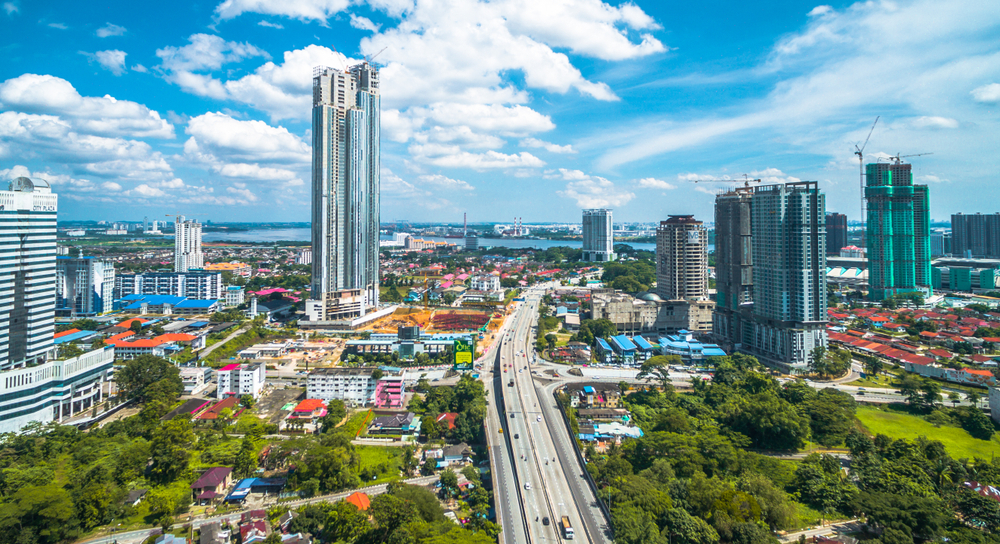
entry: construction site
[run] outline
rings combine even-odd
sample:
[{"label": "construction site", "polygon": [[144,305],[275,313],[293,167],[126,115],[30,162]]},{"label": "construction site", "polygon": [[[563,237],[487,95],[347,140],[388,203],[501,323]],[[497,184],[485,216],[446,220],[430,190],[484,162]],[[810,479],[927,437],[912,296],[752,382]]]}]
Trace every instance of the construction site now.
[{"label": "construction site", "polygon": [[359,332],[397,333],[399,327],[419,326],[423,331],[430,333],[477,331],[484,335],[489,335],[499,328],[506,312],[490,312],[479,310],[448,308],[431,308],[405,307],[401,306],[392,314],[368,324]]}]

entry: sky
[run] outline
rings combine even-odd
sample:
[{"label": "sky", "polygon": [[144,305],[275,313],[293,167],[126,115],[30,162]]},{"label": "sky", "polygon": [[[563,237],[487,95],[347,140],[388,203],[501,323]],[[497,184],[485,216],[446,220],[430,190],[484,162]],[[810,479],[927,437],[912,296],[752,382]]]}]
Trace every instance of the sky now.
[{"label": "sky", "polygon": [[203,2],[102,2],[2,0],[0,22],[0,181],[24,175],[47,180],[60,196],[60,219],[138,220],[179,213],[210,221],[309,221],[311,78],[313,66],[347,67],[370,57],[381,69],[381,220],[459,222],[466,212],[470,222],[579,222],[581,208],[613,208],[615,222],[649,222],[684,213],[712,222],[714,194],[730,185],[696,180],[760,179],[766,182],[816,180],[827,194],[827,210],[860,217],[858,147],[864,146],[865,162],[910,154],[916,182],[930,185],[932,218],[947,219],[952,213],[1000,212],[997,168],[1000,152],[1000,2],[987,0],[818,2],[526,0],[207,0]]}]

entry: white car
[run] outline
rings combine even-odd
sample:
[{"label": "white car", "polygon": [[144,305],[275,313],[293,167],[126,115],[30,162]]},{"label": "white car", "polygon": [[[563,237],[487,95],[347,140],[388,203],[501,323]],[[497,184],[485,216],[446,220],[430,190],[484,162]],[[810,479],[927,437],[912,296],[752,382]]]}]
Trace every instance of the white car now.
[{"label": "white car", "polygon": [[527,490],[530,490],[531,488],[531,484],[527,482],[524,484],[524,488]]},{"label": "white car", "polygon": [[542,417],[541,416],[537,416],[536,420],[540,422],[542,419]]}]

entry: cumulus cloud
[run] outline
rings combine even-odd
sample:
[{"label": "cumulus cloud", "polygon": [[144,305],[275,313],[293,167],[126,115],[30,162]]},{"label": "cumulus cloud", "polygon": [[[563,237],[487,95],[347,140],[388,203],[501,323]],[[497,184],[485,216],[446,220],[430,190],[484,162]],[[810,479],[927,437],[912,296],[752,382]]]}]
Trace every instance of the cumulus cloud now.
[{"label": "cumulus cloud", "polygon": [[311,20],[324,21],[333,15],[346,9],[350,4],[349,0],[306,0],[291,2],[283,0],[226,0],[216,7],[215,11],[216,17],[222,20],[231,19],[245,13],[256,13],[268,15],[280,15],[305,21]]},{"label": "cumulus cloud", "polygon": [[917,128],[948,129],[954,129],[959,127],[959,122],[955,119],[937,116],[921,116],[912,121],[913,126]]},{"label": "cumulus cloud", "polygon": [[0,83],[0,104],[4,109],[30,113],[59,116],[61,122],[65,122],[73,131],[108,136],[174,138],[173,126],[160,117],[159,113],[135,102],[115,99],[109,95],[102,97],[82,97],[69,81],[50,75],[25,74]]},{"label": "cumulus cloud", "polygon": [[572,145],[560,145],[533,138],[526,138],[520,141],[520,146],[532,148],[541,148],[551,153],[566,154],[576,153],[576,150],[573,149]]},{"label": "cumulus cloud", "polygon": [[9,16],[19,12],[19,1],[9,1],[3,3],[3,8],[7,15]]},{"label": "cumulus cloud", "polygon": [[455,190],[472,191],[476,188],[464,181],[454,179],[438,174],[432,175],[422,175],[417,178],[422,184],[431,186],[437,188],[448,190]]},{"label": "cumulus cloud", "polygon": [[[449,181],[444,183],[445,187],[424,181],[420,184],[407,181],[387,168],[382,168],[380,172],[381,194],[383,201],[387,201],[430,210],[435,210],[454,207],[452,203],[432,189],[454,190],[454,187],[447,187],[454,184],[447,182],[465,183],[457,180],[451,180],[442,176],[439,177]],[[434,181],[439,179],[435,176],[427,176]]]},{"label": "cumulus cloud", "polygon": [[195,72],[214,71],[229,63],[237,62],[254,57],[270,58],[266,52],[248,43],[226,41],[218,36],[203,34],[190,35],[188,45],[177,47],[170,46],[156,50],[156,55],[162,60],[158,68],[167,80],[178,85],[187,92],[198,95],[221,99],[226,98],[226,92],[222,83],[208,75]]},{"label": "cumulus cloud", "polygon": [[118,25],[113,24],[109,22],[105,26],[100,28],[96,31],[96,35],[101,38],[116,36],[120,36],[126,33],[126,28]]},{"label": "cumulus cloud", "polygon": [[190,119],[185,132],[191,136],[184,144],[184,157],[194,163],[208,167],[213,173],[229,178],[260,181],[281,181],[293,186],[304,184],[300,172],[309,168],[311,153],[308,145],[298,137],[290,133],[284,127],[273,127],[261,121],[242,121],[222,113],[207,113]]},{"label": "cumulus cloud", "polygon": [[580,171],[559,169],[565,180],[570,178],[563,191],[557,191],[558,195],[575,201],[580,208],[611,208],[625,205],[634,198],[635,194],[617,187],[610,181],[602,177],[587,175]]},{"label": "cumulus cloud", "polygon": [[125,62],[126,52],[119,50],[107,50],[94,53],[93,57],[101,66],[110,71],[117,76],[122,75],[126,70]]},{"label": "cumulus cloud", "polygon": [[666,181],[649,177],[651,178],[643,178],[638,181],[639,187],[653,189],[668,190],[672,190],[678,187]]},{"label": "cumulus cloud", "polygon": [[482,171],[482,170],[516,168],[531,168],[544,166],[545,162],[531,154],[526,152],[506,154],[490,150],[483,153],[477,153],[464,151],[458,146],[427,144],[429,145],[411,145],[409,150],[416,160],[441,167],[456,168],[467,168]]},{"label": "cumulus cloud", "polygon": [[272,23],[268,21],[264,20],[262,20],[258,22],[258,26],[260,26],[278,29],[282,29],[284,28],[282,24],[276,23]]},{"label": "cumulus cloud", "polygon": [[350,23],[352,27],[363,30],[374,32],[378,32],[381,26],[374,23],[369,19],[365,17],[354,15],[356,14],[350,14]]},{"label": "cumulus cloud", "polygon": [[1000,103],[1000,84],[996,83],[991,83],[974,89],[971,93],[975,101],[982,103],[991,104]]}]

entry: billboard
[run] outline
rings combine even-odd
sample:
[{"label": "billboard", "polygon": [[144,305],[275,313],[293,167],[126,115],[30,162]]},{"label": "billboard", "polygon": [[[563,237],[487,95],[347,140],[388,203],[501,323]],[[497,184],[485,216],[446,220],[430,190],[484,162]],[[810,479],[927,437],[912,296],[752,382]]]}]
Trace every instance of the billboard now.
[{"label": "billboard", "polygon": [[474,345],[472,341],[464,339],[456,339],[453,344],[454,362],[454,370],[471,370],[473,367],[474,353]]}]

